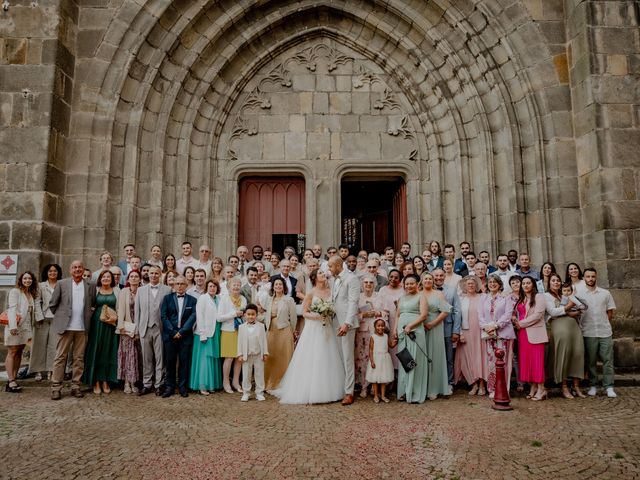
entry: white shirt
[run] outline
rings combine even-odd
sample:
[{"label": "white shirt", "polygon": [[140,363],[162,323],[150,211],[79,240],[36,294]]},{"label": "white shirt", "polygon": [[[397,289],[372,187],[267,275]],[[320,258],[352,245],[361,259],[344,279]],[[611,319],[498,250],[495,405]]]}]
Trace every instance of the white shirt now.
[{"label": "white shirt", "polygon": [[211,275],[212,271],[212,261],[210,260],[206,262],[201,262],[198,260],[193,263],[193,267],[197,270],[198,269],[202,269],[206,272],[206,276],[208,279]]},{"label": "white shirt", "polygon": [[509,270],[503,272],[499,269],[498,269],[489,275],[498,275],[503,283],[503,293],[508,294],[512,292],[509,282],[510,278],[515,275],[515,271]]},{"label": "white shirt", "polygon": [[71,318],[66,330],[69,331],[85,331],[84,320],[84,298],[85,294],[84,283],[82,280],[77,284],[72,280],[72,307]]},{"label": "white shirt", "polygon": [[261,353],[261,348],[257,331],[257,327],[255,323],[251,324],[247,323],[246,325],[248,336],[248,350],[247,355],[256,355]]},{"label": "white shirt", "polygon": [[175,267],[179,274],[182,275],[184,274],[184,271],[187,266],[194,266],[195,269],[195,266],[196,262],[193,256],[191,256],[186,260],[181,257],[181,258],[176,261],[176,265]]},{"label": "white shirt", "polygon": [[178,327],[181,328],[182,324],[182,314],[184,302],[185,299],[184,296],[179,296],[177,297],[178,303]]},{"label": "white shirt", "polygon": [[607,311],[616,308],[612,295],[608,290],[597,287],[593,290],[588,289],[585,284],[577,288],[576,297],[581,301],[587,305],[588,309],[584,311],[580,321],[582,332],[584,337],[589,337],[606,338],[612,336],[612,331],[610,322],[608,318]]},{"label": "white shirt", "polygon": [[152,296],[153,296],[154,300],[157,297],[160,284],[154,285],[149,284],[149,288]]}]

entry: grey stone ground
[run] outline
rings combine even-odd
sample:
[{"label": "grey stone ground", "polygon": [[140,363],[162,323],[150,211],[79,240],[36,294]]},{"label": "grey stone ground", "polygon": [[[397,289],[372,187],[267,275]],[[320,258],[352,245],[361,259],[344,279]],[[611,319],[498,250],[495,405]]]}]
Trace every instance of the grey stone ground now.
[{"label": "grey stone ground", "polygon": [[637,478],[640,474],[640,388],[620,387],[615,401],[602,396],[592,399],[568,401],[554,395],[550,400],[536,403],[520,398],[513,399],[513,412],[494,412],[488,398],[470,397],[460,390],[452,398],[414,406],[396,402],[377,405],[370,399],[356,401],[355,405],[283,406],[270,396],[266,402],[240,403],[239,395],[217,394],[205,397],[192,393],[188,399],[126,396],[120,391],[98,397],[90,393],[82,400],[65,395],[59,403],[50,400],[47,385],[26,381],[23,394],[0,394],[1,478],[119,478],[142,479],[171,478],[447,478]]}]

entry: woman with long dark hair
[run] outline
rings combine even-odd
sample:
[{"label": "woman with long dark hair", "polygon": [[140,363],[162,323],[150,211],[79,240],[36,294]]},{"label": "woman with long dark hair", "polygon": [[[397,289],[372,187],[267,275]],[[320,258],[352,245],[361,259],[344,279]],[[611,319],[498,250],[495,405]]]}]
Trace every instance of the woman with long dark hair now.
[{"label": "woman with long dark hair", "polygon": [[43,373],[50,380],[53,369],[53,365],[57,343],[57,336],[50,332],[51,323],[53,319],[53,314],[48,307],[53,292],[58,280],[62,279],[62,270],[59,264],[47,264],[43,269],[41,279],[39,286],[39,299],[43,315],[43,321],[35,321],[33,332],[29,370],[31,373],[35,373],[35,380],[38,382],[43,379]]},{"label": "woman with long dark hair", "polygon": [[7,321],[4,332],[4,343],[8,350],[5,361],[5,365],[9,382],[5,385],[5,392],[18,393],[23,389],[16,382],[24,348],[32,336],[32,325],[38,321],[42,321],[43,317],[39,301],[39,290],[36,277],[32,272],[26,271],[18,277],[15,288],[11,289],[8,296]]},{"label": "woman with long dark hair", "polygon": [[543,294],[538,293],[536,281],[533,277],[526,275],[522,279],[520,296],[515,308],[516,317],[514,322],[518,333],[519,363],[519,382],[530,383],[531,388],[527,398],[538,401],[543,400],[548,396],[544,386],[545,378],[545,367],[544,363],[545,345],[548,341],[548,337],[545,322],[546,301]]}]

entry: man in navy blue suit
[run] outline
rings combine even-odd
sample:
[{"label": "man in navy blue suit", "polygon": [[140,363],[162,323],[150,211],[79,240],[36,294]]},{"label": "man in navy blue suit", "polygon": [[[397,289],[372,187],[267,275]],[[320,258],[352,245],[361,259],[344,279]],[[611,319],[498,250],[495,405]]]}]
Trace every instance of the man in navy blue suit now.
[{"label": "man in navy blue suit", "polygon": [[162,333],[164,348],[164,359],[166,370],[165,390],[161,397],[167,398],[175,394],[176,382],[176,366],[178,370],[178,379],[177,386],[182,397],[188,397],[188,387],[193,341],[193,329],[196,319],[196,299],[190,295],[186,295],[187,281],[184,276],[177,276],[173,285],[177,292],[164,296],[161,306],[161,316],[163,329]]}]

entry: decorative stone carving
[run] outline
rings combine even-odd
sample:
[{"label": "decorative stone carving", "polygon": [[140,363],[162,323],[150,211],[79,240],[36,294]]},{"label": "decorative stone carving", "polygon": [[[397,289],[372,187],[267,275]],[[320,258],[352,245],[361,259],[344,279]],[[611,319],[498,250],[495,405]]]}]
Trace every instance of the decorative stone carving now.
[{"label": "decorative stone carving", "polygon": [[232,160],[237,160],[238,156],[234,144],[245,135],[254,137],[258,132],[258,122],[247,112],[271,109],[272,105],[268,92],[268,88],[274,85],[288,89],[292,87],[291,72],[288,66],[293,63],[303,66],[311,72],[317,72],[319,58],[327,60],[327,69],[330,73],[351,61],[355,74],[352,84],[354,89],[362,89],[366,85],[382,85],[384,89],[373,103],[373,108],[378,110],[399,111],[402,115],[398,117],[389,117],[387,131],[388,135],[401,138],[412,143],[412,148],[408,155],[409,160],[417,161],[419,151],[416,138],[407,113],[403,109],[392,89],[380,76],[355,59],[330,46],[323,44],[317,44],[303,49],[279,63],[251,90],[240,107],[234,121],[228,144],[228,157]]}]

